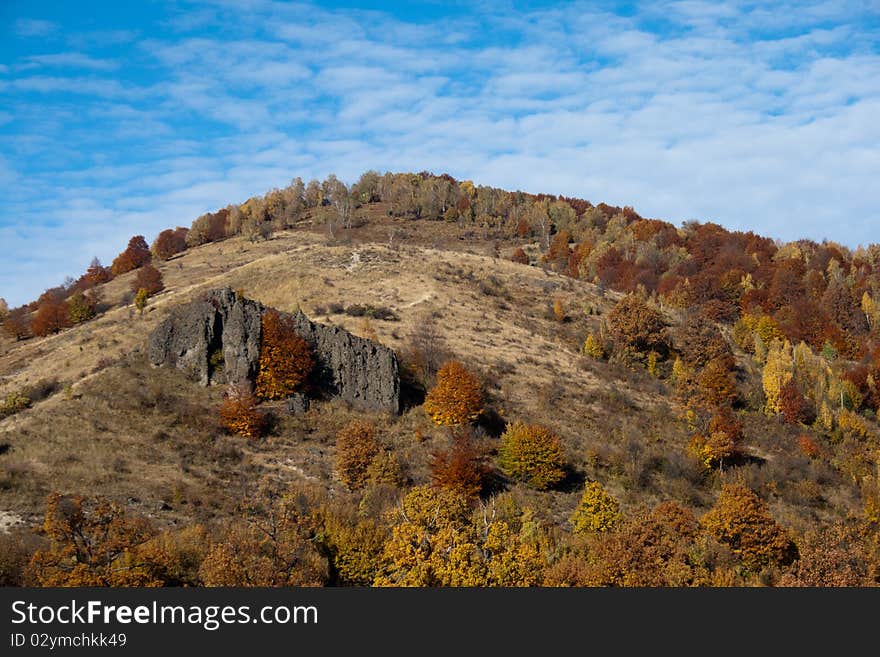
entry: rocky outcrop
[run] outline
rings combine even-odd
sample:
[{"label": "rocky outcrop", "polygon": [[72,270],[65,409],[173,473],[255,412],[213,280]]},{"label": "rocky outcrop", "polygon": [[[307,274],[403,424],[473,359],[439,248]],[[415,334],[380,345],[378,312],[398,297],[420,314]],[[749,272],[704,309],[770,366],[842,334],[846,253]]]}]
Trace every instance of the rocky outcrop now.
[{"label": "rocky outcrop", "polygon": [[[203,385],[222,383],[252,386],[258,372],[262,314],[267,310],[259,303],[239,297],[229,288],[211,291],[204,298],[178,307],[154,331],[149,338],[148,357],[153,366],[171,365],[182,369]],[[316,361],[313,383],[322,394],[341,398],[361,409],[398,412],[400,395],[399,364],[393,351],[372,341],[354,335],[338,327],[331,327],[311,322],[301,311],[291,315],[297,333],[311,345]]]}]

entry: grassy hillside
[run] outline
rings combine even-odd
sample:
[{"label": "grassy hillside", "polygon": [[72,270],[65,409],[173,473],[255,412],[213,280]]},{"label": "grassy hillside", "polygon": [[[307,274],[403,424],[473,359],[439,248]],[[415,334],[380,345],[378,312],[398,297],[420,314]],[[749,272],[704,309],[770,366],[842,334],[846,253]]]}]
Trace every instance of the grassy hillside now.
[{"label": "grassy hillside", "polygon": [[[817,416],[791,422],[765,408],[766,356],[740,347],[732,320],[710,320],[731,351],[736,398],[727,401],[744,437],[727,462],[705,464],[693,451],[694,435],[710,433],[714,409],[700,402],[703,365],[693,367],[687,386],[676,372],[688,350],[680,332],[696,310],[643,287],[638,292],[668,325],[665,349],[649,367],[646,355],[626,351],[609,336],[609,317],[629,290],[555,266],[550,240],[526,230],[510,233],[491,225],[395,216],[395,204],[374,201],[359,204],[350,222],[328,227],[327,209],[306,210],[290,226],[267,235],[240,235],[191,247],[165,261],[153,260],[166,285],[140,314],[132,304],[131,271],[103,284],[98,317],[54,334],[0,343],[0,399],[23,393],[32,404],[0,421],[0,512],[10,531],[1,542],[3,575],[8,582],[58,583],[58,573],[70,573],[69,560],[39,572],[24,567],[35,549],[51,552],[52,531],[39,533],[50,493],[105,497],[118,505],[116,513],[149,522],[149,536],[124,550],[114,565],[164,583],[460,583],[497,584],[599,584],[876,583],[879,570],[876,508],[878,429],[872,409],[840,399],[860,424],[854,428],[837,418],[829,427]],[[217,417],[224,389],[198,387],[175,370],[150,368],[143,353],[148,335],[173,307],[223,285],[285,312],[299,308],[315,321],[338,325],[397,350],[406,374],[406,404],[399,416],[363,414],[334,401],[314,404],[305,415],[289,415],[277,401],[260,405],[271,418],[268,433],[256,441],[229,434]],[[440,567],[425,555],[431,578],[407,580],[419,564],[401,565],[395,547],[425,486],[436,485],[428,506],[452,508],[432,475],[437,453],[448,449],[467,432],[483,473],[480,495],[466,501],[455,521],[478,565]],[[707,520],[696,531],[680,529],[710,512],[723,486],[740,485],[754,492],[800,555],[752,561]],[[513,420],[545,425],[561,439],[565,477],[546,491],[515,480],[499,466],[500,435]],[[469,430],[434,425],[420,404],[436,378],[425,358],[437,363],[455,358],[480,379],[486,401],[481,419]],[[337,434],[353,420],[367,420],[401,472],[351,492],[341,480],[336,458]],[[692,521],[674,524],[674,548],[662,558],[690,574],[645,579],[608,573],[642,568],[621,565],[621,555],[657,542],[633,533],[669,501]],[[267,546],[248,531],[270,521],[284,528],[284,549],[297,556],[296,578],[258,577],[255,563],[240,564],[241,581],[217,580],[210,566],[230,546],[262,555]],[[598,482],[620,507],[610,531],[574,532],[570,519],[589,482]],[[517,537],[506,542],[528,553],[529,573],[501,576],[489,542],[499,524]],[[821,570],[836,549],[855,554],[859,564]],[[138,552],[163,544],[164,571]],[[818,368],[840,368],[842,363],[810,350]],[[602,355],[583,353],[587,335],[602,343]],[[99,583],[112,583],[101,564],[91,564]],[[519,247],[529,256],[530,265],[510,261]]]}]

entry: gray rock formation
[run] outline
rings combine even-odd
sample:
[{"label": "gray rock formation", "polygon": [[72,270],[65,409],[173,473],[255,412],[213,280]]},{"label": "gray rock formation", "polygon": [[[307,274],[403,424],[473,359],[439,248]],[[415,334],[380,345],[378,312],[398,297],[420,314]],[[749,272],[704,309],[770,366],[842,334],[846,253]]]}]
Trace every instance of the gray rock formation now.
[{"label": "gray rock formation", "polygon": [[[262,314],[266,309],[259,303],[236,296],[230,288],[213,290],[202,299],[177,307],[154,331],[149,338],[148,355],[150,363],[155,366],[170,365],[184,370],[202,385],[225,382],[240,385],[252,386],[258,372]],[[371,410],[398,412],[400,392],[399,364],[393,351],[372,341],[358,337],[338,327],[330,327],[312,322],[301,312],[291,315],[297,333],[310,344],[316,359],[314,383],[323,394],[342,398],[356,407]]]}]

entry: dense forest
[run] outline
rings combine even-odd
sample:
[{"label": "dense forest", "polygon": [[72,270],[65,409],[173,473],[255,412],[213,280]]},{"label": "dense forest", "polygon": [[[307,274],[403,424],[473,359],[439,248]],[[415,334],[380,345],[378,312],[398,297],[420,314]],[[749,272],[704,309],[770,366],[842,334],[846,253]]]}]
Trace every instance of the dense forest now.
[{"label": "dense forest", "polygon": [[[348,415],[317,430],[332,434],[333,487],[309,481],[267,483],[241,496],[232,515],[170,527],[99,491],[56,491],[47,498],[42,526],[0,533],[0,582],[19,585],[202,586],[367,585],[390,586],[874,586],[880,579],[880,244],[852,249],[833,242],[800,241],[783,244],[752,232],[734,232],[712,223],[688,222],[678,227],[624,208],[573,198],[501,190],[431,174],[368,173],[350,187],[337,179],[302,181],[198,217],[191,226],[164,229],[151,244],[136,235],[108,267],[95,259],[86,272],[17,309],[0,302],[0,321],[11,349],[91,322],[115,307],[130,306],[142,315],[165,287],[163,267],[202,246],[234,239],[257,245],[287,231],[317,231],[333,246],[380,225],[389,249],[415,238],[407,226],[440,226],[461,245],[481,244],[494,259],[576,282],[572,294],[539,298],[541,330],[576,346],[565,362],[602,380],[610,409],[634,423],[603,427],[608,446],[596,438],[586,450],[574,435],[578,417],[594,412],[565,387],[569,373],[559,368],[560,393],[545,389],[540,417],[508,416],[503,383],[513,372],[467,361],[442,339],[457,328],[440,318],[419,321],[399,351],[408,400],[398,421]],[[254,391],[229,389],[217,406],[197,410],[208,427],[235,441],[255,443],[286,432],[276,404],[303,387],[314,364],[308,348],[277,315],[264,316],[259,375]],[[41,400],[65,391],[58,383],[8,391],[0,401],[0,419],[38,411]],[[486,270],[474,284],[498,312],[523,313],[495,273]],[[361,333],[378,340],[373,324],[396,321],[394,308],[350,304],[348,314],[362,318]],[[616,388],[644,391],[667,404],[655,414],[614,397]],[[105,287],[122,276],[128,291],[120,302],[107,301]],[[8,473],[0,482],[0,491],[16,485]],[[554,516],[541,511],[551,498]]]}]

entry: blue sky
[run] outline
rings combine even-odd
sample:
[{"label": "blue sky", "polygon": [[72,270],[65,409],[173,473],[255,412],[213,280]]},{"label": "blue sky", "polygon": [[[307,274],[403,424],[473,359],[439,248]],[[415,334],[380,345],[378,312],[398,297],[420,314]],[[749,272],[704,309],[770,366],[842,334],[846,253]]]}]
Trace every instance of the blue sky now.
[{"label": "blue sky", "polygon": [[106,2],[2,1],[0,9],[0,294],[16,305],[84,270],[93,255],[108,263],[134,233],[152,238],[163,228],[189,224],[196,215],[287,184],[293,176],[324,178],[330,172],[351,183],[364,170],[431,170],[511,189],[558,193],[634,207],[644,215],[673,221],[696,219],[785,238],[828,238],[852,246],[880,241],[880,6],[876,1],[726,2],[691,0],[630,3],[592,2],[354,2],[286,3],[257,0]]}]

